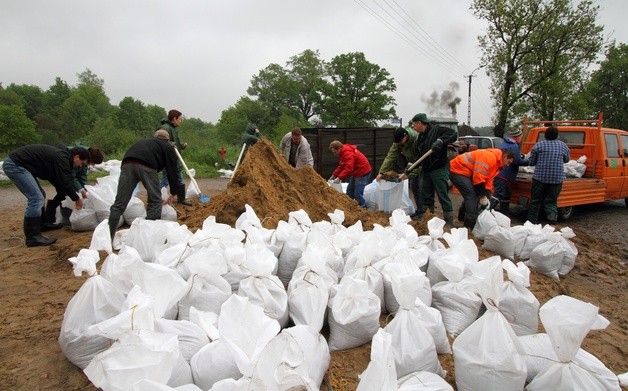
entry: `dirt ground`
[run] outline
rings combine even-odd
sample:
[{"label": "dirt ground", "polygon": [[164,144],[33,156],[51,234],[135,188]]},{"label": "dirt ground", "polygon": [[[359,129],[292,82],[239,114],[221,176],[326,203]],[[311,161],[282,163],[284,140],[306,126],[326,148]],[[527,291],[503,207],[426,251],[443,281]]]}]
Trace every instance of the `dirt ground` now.
[{"label": "dirt ground", "polygon": [[[67,228],[45,233],[59,240],[49,247],[26,248],[23,243],[22,222],[25,199],[14,187],[0,189],[0,307],[3,313],[0,325],[0,390],[95,390],[82,371],[69,362],[61,351],[57,340],[66,305],[87,277],[74,278],[68,259],[90,244],[92,232],[74,232]],[[577,235],[573,240],[579,251],[575,268],[565,277],[557,281],[532,272],[532,291],[542,304],[556,295],[565,294],[594,304],[611,323],[607,330],[591,331],[581,347],[598,357],[616,375],[628,371],[628,301],[627,278],[628,242],[625,238],[628,226],[628,210],[622,201],[606,203],[580,209],[566,225],[574,229]],[[327,214],[337,209],[344,210],[347,226],[361,219],[366,229],[376,224],[387,225],[388,216],[382,212],[370,212],[359,208],[355,202],[327,187],[325,181],[311,169],[295,170],[288,166],[265,140],[251,149],[232,182],[221,178],[199,180],[201,191],[213,199],[205,205],[194,199],[192,207],[176,206],[180,223],[185,224],[192,230],[199,228],[207,216],[214,215],[219,222],[232,224],[243,211],[245,203],[251,204],[266,228],[274,228],[279,220],[287,220],[289,211],[305,209],[314,221],[328,219]],[[358,384],[357,376],[369,365],[370,345],[335,353],[321,390],[354,390]],[[446,380],[455,387],[452,355],[440,355],[439,360],[448,373]],[[426,216],[422,221],[412,223],[420,234],[426,234],[426,221],[432,216]],[[480,249],[480,259],[492,256],[490,252]],[[460,197],[453,195],[454,203],[459,205]],[[50,188],[47,194],[55,194]]]}]

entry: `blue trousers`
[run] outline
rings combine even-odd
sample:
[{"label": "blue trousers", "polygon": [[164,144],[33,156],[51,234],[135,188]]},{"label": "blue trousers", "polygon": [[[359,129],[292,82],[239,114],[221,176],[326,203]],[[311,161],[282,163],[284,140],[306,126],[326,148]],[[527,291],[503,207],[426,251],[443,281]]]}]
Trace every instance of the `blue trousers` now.
[{"label": "blue trousers", "polygon": [[4,172],[9,178],[24,195],[27,199],[27,206],[23,216],[27,217],[41,217],[46,198],[45,192],[37,180],[27,169],[16,164],[11,158],[7,157],[4,161],[2,167]]},{"label": "blue trousers", "polygon": [[366,175],[359,177],[350,177],[348,184],[347,191],[347,195],[351,198],[357,201],[361,207],[365,207],[365,200],[363,196],[365,188],[369,181],[370,173]]}]

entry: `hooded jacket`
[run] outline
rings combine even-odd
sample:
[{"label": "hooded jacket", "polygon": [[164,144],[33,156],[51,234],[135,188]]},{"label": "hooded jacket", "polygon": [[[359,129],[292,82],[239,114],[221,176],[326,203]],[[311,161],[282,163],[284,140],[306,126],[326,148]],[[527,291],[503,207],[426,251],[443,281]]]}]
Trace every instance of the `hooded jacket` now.
[{"label": "hooded jacket", "polygon": [[433,125],[429,124],[424,132],[419,135],[418,144],[418,149],[417,158],[422,156],[430,150],[434,142],[439,138],[442,142],[442,148],[438,151],[433,153],[422,162],[421,164],[423,171],[428,172],[441,168],[447,165],[449,159],[447,156],[447,145],[455,141],[456,133],[454,129],[440,125]]},{"label": "hooded jacket", "polygon": [[497,176],[499,178],[504,180],[508,182],[515,182],[518,171],[519,166],[528,166],[530,162],[526,159],[522,159],[521,156],[519,144],[513,139],[510,137],[504,137],[503,141],[500,145],[500,149],[505,152],[509,150],[513,151],[515,158],[513,162],[509,165],[501,169]]},{"label": "hooded jacket", "polygon": [[[418,141],[419,135],[412,129],[405,129],[408,136],[408,140],[403,145],[399,143],[393,143],[389,150],[380,167],[379,174],[382,174],[393,169],[397,160],[401,157],[405,160],[404,164],[413,163],[418,159]],[[418,167],[411,171],[408,175],[409,178],[416,177],[422,170]]]},{"label": "hooded jacket", "polygon": [[496,177],[503,165],[503,152],[501,149],[491,148],[489,149],[479,149],[471,152],[467,152],[459,155],[450,161],[450,172],[454,174],[465,176],[471,179],[474,187],[483,183],[486,190],[493,191],[493,179]]},{"label": "hooded jacket", "polygon": [[[174,150],[174,146],[166,140],[154,137],[137,140],[128,150],[123,157],[122,164],[133,163],[140,164],[160,172],[165,168],[169,183],[174,184],[178,183],[177,174],[177,166],[178,158]],[[170,185],[170,194],[177,195],[177,187]]]},{"label": "hooded jacket", "polygon": [[367,175],[371,172],[371,166],[365,155],[358,150],[356,145],[343,144],[339,153],[339,163],[336,169],[334,171],[332,175],[344,181],[347,177],[361,177]]},{"label": "hooded jacket", "polygon": [[260,139],[261,135],[259,132],[257,134],[255,131],[257,128],[257,126],[251,123],[249,123],[246,128],[242,138],[242,143],[249,147],[249,146],[254,144]]}]

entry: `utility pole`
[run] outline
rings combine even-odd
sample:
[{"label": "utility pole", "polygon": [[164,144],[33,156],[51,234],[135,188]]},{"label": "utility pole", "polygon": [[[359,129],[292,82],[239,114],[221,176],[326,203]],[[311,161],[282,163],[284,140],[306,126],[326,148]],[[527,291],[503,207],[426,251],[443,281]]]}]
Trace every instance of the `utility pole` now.
[{"label": "utility pole", "polygon": [[471,72],[469,76],[464,76],[468,78],[468,108],[467,125],[471,127],[471,89],[472,77],[474,77],[474,73],[478,70],[484,67],[486,65],[480,65],[480,66]]}]

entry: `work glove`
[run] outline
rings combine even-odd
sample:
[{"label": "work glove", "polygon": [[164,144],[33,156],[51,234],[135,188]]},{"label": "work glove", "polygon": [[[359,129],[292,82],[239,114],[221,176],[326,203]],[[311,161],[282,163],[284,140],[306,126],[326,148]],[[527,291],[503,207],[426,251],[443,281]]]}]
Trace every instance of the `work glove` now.
[{"label": "work glove", "polygon": [[434,153],[435,153],[441,150],[444,144],[442,140],[438,139],[432,144],[431,149]]},{"label": "work glove", "polygon": [[487,197],[486,196],[482,196],[479,200],[480,209],[482,210],[489,209],[490,203]]},{"label": "work glove", "polygon": [[332,181],[337,178],[333,175],[331,175],[329,179],[329,181]]},{"label": "work glove", "polygon": [[412,168],[413,163],[408,163],[405,169],[404,170],[404,174],[406,174],[407,175],[411,170],[411,166]]},{"label": "work glove", "polygon": [[340,183],[341,183],[341,182],[340,178],[336,178],[332,181],[337,184]]}]

